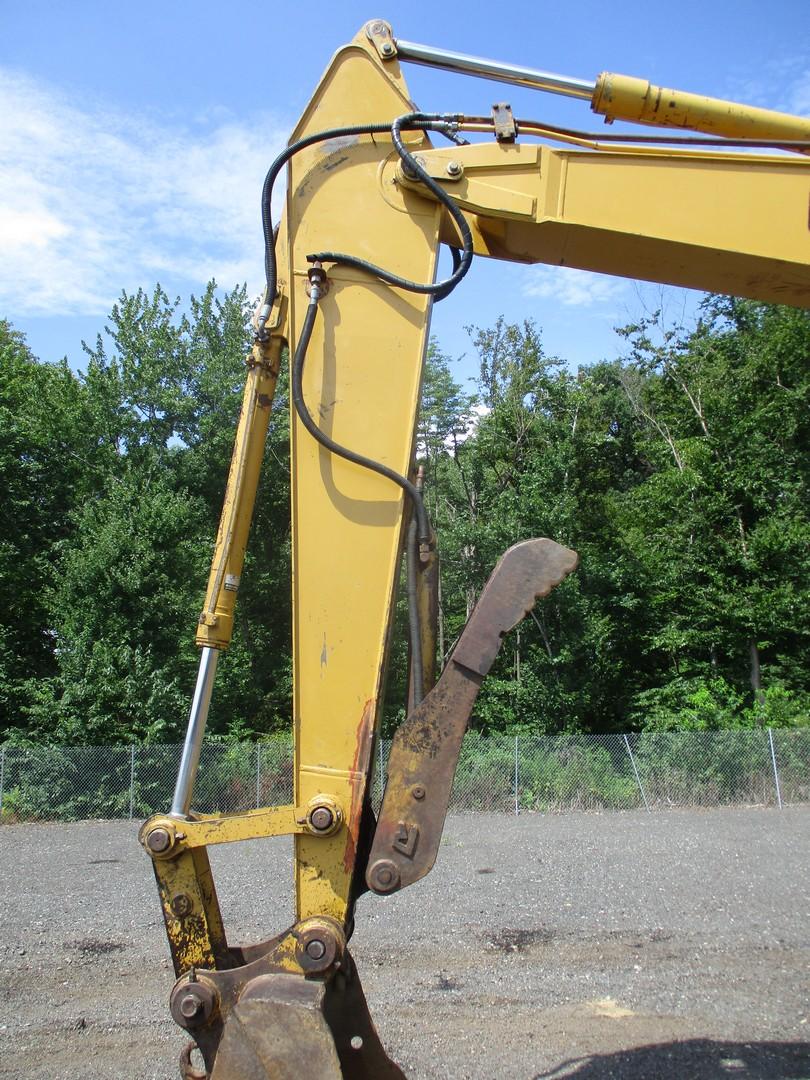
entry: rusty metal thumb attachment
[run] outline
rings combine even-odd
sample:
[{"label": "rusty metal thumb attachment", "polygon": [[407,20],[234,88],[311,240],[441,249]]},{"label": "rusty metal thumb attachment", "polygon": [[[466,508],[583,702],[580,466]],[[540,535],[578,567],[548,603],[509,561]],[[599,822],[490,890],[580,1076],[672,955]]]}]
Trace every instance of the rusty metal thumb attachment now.
[{"label": "rusty metal thumb attachment", "polygon": [[464,733],[483,678],[491,668],[505,634],[529,612],[538,598],[545,596],[577,566],[578,554],[547,539],[534,539],[513,546],[504,554],[492,573],[438,683],[396,732],[389,760],[388,779],[365,878],[370,889],[378,893],[391,893],[426,876],[435,862]]}]

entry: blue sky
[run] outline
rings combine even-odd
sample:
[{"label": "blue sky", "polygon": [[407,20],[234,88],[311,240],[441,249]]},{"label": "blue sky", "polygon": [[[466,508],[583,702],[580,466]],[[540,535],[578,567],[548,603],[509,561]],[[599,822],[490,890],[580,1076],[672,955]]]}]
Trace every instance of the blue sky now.
[{"label": "blue sky", "polygon": [[[658,83],[800,113],[810,113],[810,0],[683,0],[673,8],[628,0],[611,8],[593,0],[554,4],[538,0],[497,5],[414,2],[382,8],[353,3],[277,3],[144,0],[129,6],[82,0],[64,3],[30,0],[24,5],[4,4],[0,42],[0,314],[25,332],[36,355],[82,364],[81,338],[93,341],[118,293],[161,282],[173,296],[199,292],[212,276],[225,288],[246,281],[254,294],[261,290],[262,256],[258,203],[264,170],[282,146],[333,52],[373,16],[388,18],[400,38],[593,80],[602,69],[638,75]],[[534,318],[542,328],[547,351],[578,364],[619,355],[621,344],[611,328],[660,303],[658,287],[555,268],[510,266],[478,260],[462,286],[434,312],[433,332],[450,355],[468,354],[457,374],[468,375],[474,366],[465,324],[491,325],[501,312],[509,319]],[[413,99],[425,110],[487,112],[492,101],[508,97],[516,114],[589,129],[600,127],[586,104],[408,65],[406,74]],[[692,308],[692,295],[670,291],[664,298],[671,319]]]}]

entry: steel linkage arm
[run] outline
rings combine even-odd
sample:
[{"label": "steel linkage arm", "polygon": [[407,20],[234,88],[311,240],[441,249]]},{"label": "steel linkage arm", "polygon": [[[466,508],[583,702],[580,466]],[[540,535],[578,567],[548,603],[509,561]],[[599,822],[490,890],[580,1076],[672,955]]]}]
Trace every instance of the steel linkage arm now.
[{"label": "steel linkage arm", "polygon": [[[807,194],[810,183],[810,161],[806,157],[690,150],[675,147],[599,145],[594,149],[554,149],[525,140],[509,143],[482,143],[420,152],[420,164],[462,208],[473,235],[474,253],[507,261],[558,265],[803,307],[810,305],[810,245],[807,227]],[[432,194],[394,162],[388,168],[400,186],[432,198]],[[447,243],[458,243],[455,225],[445,217],[441,236]],[[519,132],[542,135],[544,129],[530,130],[518,121]]]},{"label": "steel linkage arm", "polygon": [[[404,81],[387,73],[364,37],[337,54],[292,138],[305,146],[290,165],[287,208],[275,248],[279,280],[267,296],[275,313],[256,337],[209,587],[197,635],[204,657],[172,812],[149,820],[140,837],[152,858],[177,979],[171,998],[173,1019],[193,1037],[205,1063],[201,1071],[186,1052],[182,1064],[185,1080],[262,1080],[283,1076],[316,1080],[402,1078],[401,1072],[386,1056],[374,1031],[347,944],[370,842],[369,774],[380,716],[385,664],[402,547],[404,496],[394,484],[328,452],[314,440],[294,411],[291,417],[293,551],[294,765],[292,805],[231,816],[202,817],[194,812],[193,787],[216,656],[228,643],[282,341],[296,354],[311,297],[308,256],[321,245],[349,248],[361,238],[366,256],[417,282],[432,281],[438,256],[439,209],[415,195],[374,198],[378,170],[391,152],[390,121],[412,108]],[[299,391],[322,432],[406,476],[410,468],[431,301],[430,294],[399,297],[387,284],[363,279],[350,269],[331,272]],[[208,856],[209,844],[288,832],[295,846],[296,910],[289,928],[259,945],[235,946],[223,923]],[[358,110],[385,135],[359,132],[310,144],[311,135],[355,124]],[[431,145],[423,131],[411,130],[403,138],[417,148]]]}]

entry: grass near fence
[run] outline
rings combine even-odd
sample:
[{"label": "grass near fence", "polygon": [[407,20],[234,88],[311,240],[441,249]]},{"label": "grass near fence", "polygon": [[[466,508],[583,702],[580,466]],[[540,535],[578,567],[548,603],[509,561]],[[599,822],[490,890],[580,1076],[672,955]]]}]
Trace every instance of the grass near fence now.
[{"label": "grass near fence", "polygon": [[[459,811],[489,810],[502,812],[648,808],[737,804],[776,805],[810,801],[810,730],[759,730],[707,732],[589,735],[547,737],[515,736],[483,737],[473,731],[464,740],[450,808]],[[0,818],[3,822],[121,818],[139,819],[170,807],[182,747],[176,746],[65,747],[8,745],[0,747]],[[292,801],[292,747],[290,738],[280,737],[259,743],[207,744],[203,747],[193,806],[200,812],[239,812],[259,806],[283,804]],[[390,741],[380,746],[372,778],[374,802],[379,805]]]}]

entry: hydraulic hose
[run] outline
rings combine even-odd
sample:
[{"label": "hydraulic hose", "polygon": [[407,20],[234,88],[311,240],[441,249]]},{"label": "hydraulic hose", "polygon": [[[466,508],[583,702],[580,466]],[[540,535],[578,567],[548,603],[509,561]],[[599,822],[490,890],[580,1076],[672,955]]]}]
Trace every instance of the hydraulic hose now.
[{"label": "hydraulic hose", "polygon": [[365,134],[369,135],[390,133],[397,151],[409,169],[422,180],[449,211],[459,227],[463,244],[463,253],[458,263],[454,255],[454,268],[450,277],[444,281],[425,285],[402,278],[361,259],[339,253],[313,254],[309,261],[328,261],[359,267],[389,284],[412,291],[427,293],[442,300],[465,275],[472,260],[472,236],[463,215],[443,189],[425,173],[404,145],[401,138],[401,130],[421,130],[438,132],[457,144],[465,142],[456,135],[461,116],[453,114],[433,114],[411,113],[398,118],[393,124],[385,123],[347,126],[329,129],[306,136],[286,147],[270,166],[263,184],[261,204],[266,283],[264,300],[257,318],[257,334],[260,339],[264,338],[266,324],[277,290],[277,268],[271,203],[274,184],[283,167],[296,153],[319,142]]},{"label": "hydraulic hose", "polygon": [[[390,132],[393,144],[409,173],[419,179],[445,208],[457,225],[462,243],[461,250],[451,247],[452,271],[447,279],[432,283],[421,283],[404,278],[358,257],[336,252],[323,252],[307,256],[308,261],[317,265],[325,261],[359,269],[394,287],[430,296],[437,302],[447,297],[469,270],[473,253],[473,238],[464,215],[439,184],[430,177],[406,147],[402,138],[402,130],[425,130],[438,131],[457,143],[465,142],[456,133],[462,117],[454,115],[410,113],[396,119],[392,125],[377,124],[335,128],[309,135],[288,146],[272,164],[265,178],[262,193],[262,224],[264,240],[266,289],[263,303],[257,319],[257,335],[262,340],[277,289],[277,268],[271,210],[273,186],[282,168],[299,151],[318,142],[336,138]],[[385,465],[338,444],[318,427],[308,410],[303,395],[303,368],[321,297],[321,284],[313,269],[310,273],[310,298],[293,360],[291,375],[291,399],[301,423],[317,442],[333,454],[385,477],[402,488],[411,501],[413,512],[407,534],[406,555],[408,587],[409,634],[413,675],[413,703],[418,706],[424,695],[421,630],[417,594],[419,547],[426,552],[431,542],[431,530],[421,491],[406,477]]]},{"label": "hydraulic hose", "polygon": [[417,543],[426,545],[430,544],[430,527],[421,492],[417,486],[393,470],[382,464],[341,446],[324,433],[315,423],[305,403],[303,393],[303,373],[305,358],[317,315],[321,291],[320,286],[313,281],[308,305],[293,361],[291,376],[291,398],[297,415],[306,429],[320,445],[344,459],[382,475],[402,487],[412,501],[413,516],[408,529],[406,558],[407,562],[409,629],[409,636],[414,677],[414,704],[420,704],[424,694],[421,631],[417,598]]},{"label": "hydraulic hose", "polygon": [[417,524],[417,533],[420,545],[429,546],[431,538],[431,531],[421,492],[410,480],[383,464],[340,445],[323,432],[314,421],[305,403],[303,393],[303,371],[306,354],[317,314],[320,288],[314,283],[293,361],[291,376],[291,396],[295,410],[305,428],[327,450],[351,462],[385,477],[403,489],[411,500]]},{"label": "hydraulic hose", "polygon": [[458,124],[462,118],[454,114],[430,114],[414,112],[398,117],[390,127],[393,144],[409,173],[419,179],[445,208],[456,223],[462,240],[461,255],[450,276],[446,280],[434,283],[420,283],[402,277],[358,257],[341,253],[325,251],[308,256],[309,261],[328,262],[348,266],[361,270],[392,286],[416,293],[429,295],[443,299],[452,291],[469,270],[473,255],[473,238],[465,217],[452,198],[422,167],[404,144],[401,135],[403,129],[441,130],[437,125]]}]

